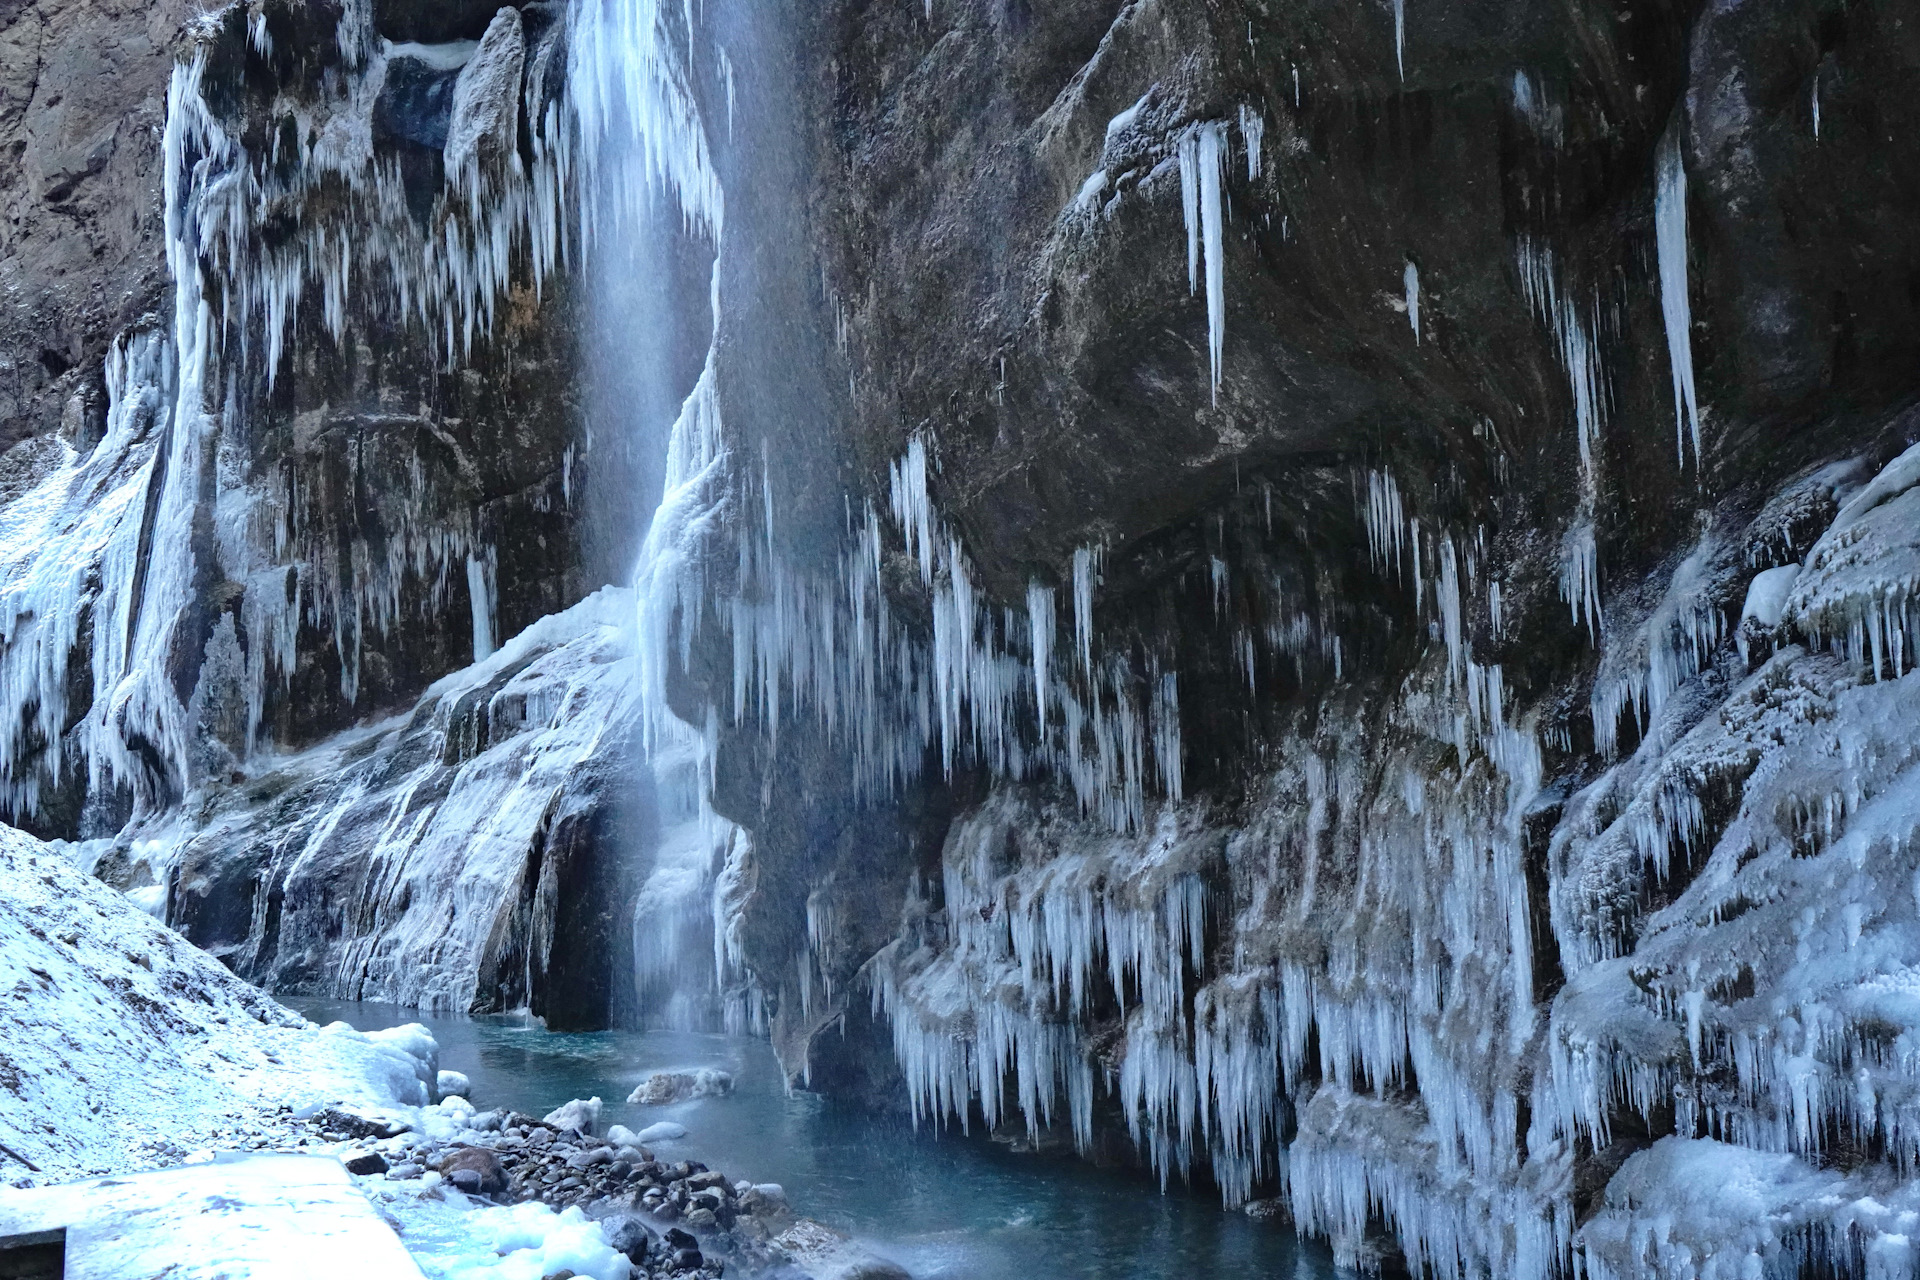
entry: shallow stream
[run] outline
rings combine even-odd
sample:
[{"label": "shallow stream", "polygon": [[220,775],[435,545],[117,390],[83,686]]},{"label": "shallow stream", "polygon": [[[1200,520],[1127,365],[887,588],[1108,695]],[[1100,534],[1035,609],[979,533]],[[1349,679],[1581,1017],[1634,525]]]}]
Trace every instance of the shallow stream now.
[{"label": "shallow stream", "polygon": [[[771,1047],[758,1040],[666,1031],[555,1034],[524,1018],[436,1015],[385,1005],[289,999],[292,1006],[321,1024],[338,1019],[367,1030],[418,1021],[439,1040],[441,1067],[467,1074],[474,1104],[543,1114],[571,1098],[600,1096],[606,1104],[602,1122],[636,1129],[667,1119],[689,1130],[684,1140],[650,1143],[663,1156],[697,1159],[736,1178],[782,1184],[795,1211],[849,1233],[925,1280],[1206,1280],[1247,1277],[1324,1280],[1339,1276],[1325,1248],[1222,1208],[1214,1197],[1177,1187],[1164,1194],[1143,1174],[1098,1169],[1069,1157],[1014,1152],[986,1140],[915,1130],[903,1122],[831,1106],[816,1095],[785,1093]],[[626,1096],[655,1070],[723,1067],[736,1079],[734,1094],[658,1107],[628,1106]]]}]

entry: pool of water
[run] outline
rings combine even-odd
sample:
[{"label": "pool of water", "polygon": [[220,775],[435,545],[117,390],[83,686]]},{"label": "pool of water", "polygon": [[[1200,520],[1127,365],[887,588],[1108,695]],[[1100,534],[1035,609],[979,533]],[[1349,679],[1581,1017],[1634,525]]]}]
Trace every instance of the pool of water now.
[{"label": "pool of water", "polygon": [[[574,1097],[600,1096],[607,1104],[602,1122],[638,1129],[668,1119],[689,1130],[684,1140],[651,1144],[664,1156],[698,1159],[735,1177],[782,1184],[796,1212],[847,1232],[925,1280],[1200,1280],[1262,1277],[1319,1280],[1340,1276],[1326,1248],[1222,1209],[1214,1197],[1177,1188],[1164,1194],[1141,1174],[1097,1169],[1068,1157],[1014,1152],[986,1140],[915,1130],[905,1122],[831,1106],[814,1094],[786,1094],[771,1048],[762,1041],[668,1031],[555,1034],[524,1018],[435,1015],[392,1006],[295,999],[286,1002],[319,1023],[339,1019],[366,1030],[418,1021],[439,1040],[442,1067],[467,1074],[477,1107],[509,1106],[538,1116]],[[626,1096],[655,1070],[724,1067],[736,1078],[734,1094],[659,1107],[627,1106]]]}]

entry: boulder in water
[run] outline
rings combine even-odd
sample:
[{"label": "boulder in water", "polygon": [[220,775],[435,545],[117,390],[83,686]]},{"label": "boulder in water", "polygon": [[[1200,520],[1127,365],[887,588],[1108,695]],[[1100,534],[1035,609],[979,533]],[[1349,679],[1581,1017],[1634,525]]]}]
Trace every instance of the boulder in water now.
[{"label": "boulder in water", "polygon": [[791,1257],[795,1264],[817,1280],[912,1280],[911,1274],[892,1262],[880,1257],[837,1231],[811,1219],[800,1219],[773,1242]]},{"label": "boulder in water", "polygon": [[545,1124],[559,1130],[591,1134],[597,1130],[604,1104],[598,1096],[588,1099],[575,1099],[554,1110],[543,1119]]},{"label": "boulder in water", "polygon": [[733,1091],[733,1078],[729,1072],[712,1068],[702,1068],[689,1072],[656,1072],[632,1091],[628,1098],[629,1105],[663,1105],[700,1097],[725,1096]]},{"label": "boulder in water", "polygon": [[688,1130],[683,1126],[667,1120],[647,1127],[638,1136],[642,1142],[670,1141],[686,1137]]},{"label": "boulder in water", "polygon": [[441,1070],[437,1073],[436,1084],[436,1098],[441,1099],[452,1096],[468,1097],[470,1092],[470,1080],[464,1073],[448,1070]]},{"label": "boulder in water", "polygon": [[637,1266],[645,1262],[654,1244],[653,1234],[637,1215],[603,1220],[602,1226],[611,1247],[623,1254]]},{"label": "boulder in water", "polygon": [[1290,1212],[1287,1202],[1281,1199],[1261,1199],[1248,1202],[1242,1209],[1248,1217],[1256,1221],[1274,1221],[1283,1223],[1290,1220]]}]

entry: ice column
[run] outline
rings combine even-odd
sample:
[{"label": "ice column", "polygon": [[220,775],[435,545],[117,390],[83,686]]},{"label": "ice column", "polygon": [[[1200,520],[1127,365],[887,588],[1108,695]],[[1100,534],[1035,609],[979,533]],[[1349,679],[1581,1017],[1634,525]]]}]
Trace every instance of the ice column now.
[{"label": "ice column", "polygon": [[497,556],[494,548],[486,548],[483,555],[468,554],[466,568],[472,614],[474,661],[480,662],[491,656],[496,647],[494,614],[495,582],[497,571]]}]

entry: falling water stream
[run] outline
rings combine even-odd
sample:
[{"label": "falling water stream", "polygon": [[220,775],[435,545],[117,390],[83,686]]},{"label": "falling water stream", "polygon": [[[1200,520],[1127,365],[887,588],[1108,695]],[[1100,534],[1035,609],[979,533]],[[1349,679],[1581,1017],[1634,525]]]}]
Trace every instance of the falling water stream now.
[{"label": "falling water stream", "polygon": [[[755,1039],[670,1031],[552,1033],[525,1017],[437,1015],[381,1004],[294,1000],[290,1004],[318,1022],[342,1019],[366,1030],[418,1020],[439,1040],[442,1067],[467,1074],[476,1106],[507,1106],[540,1115],[573,1097],[600,1096],[608,1104],[603,1120],[637,1129],[667,1119],[689,1130],[684,1140],[652,1144],[664,1156],[698,1159],[734,1177],[782,1184],[796,1212],[851,1234],[923,1280],[1163,1280],[1237,1276],[1316,1280],[1337,1275],[1328,1251],[1275,1224],[1250,1221],[1206,1194],[1175,1187],[1163,1194],[1141,1172],[1097,1169],[1070,1156],[1017,1152],[978,1138],[913,1130],[903,1119],[865,1114],[806,1093],[786,1094],[771,1047]],[[726,1068],[737,1081],[733,1094],[657,1107],[628,1106],[630,1089],[655,1071],[704,1066]]]}]

